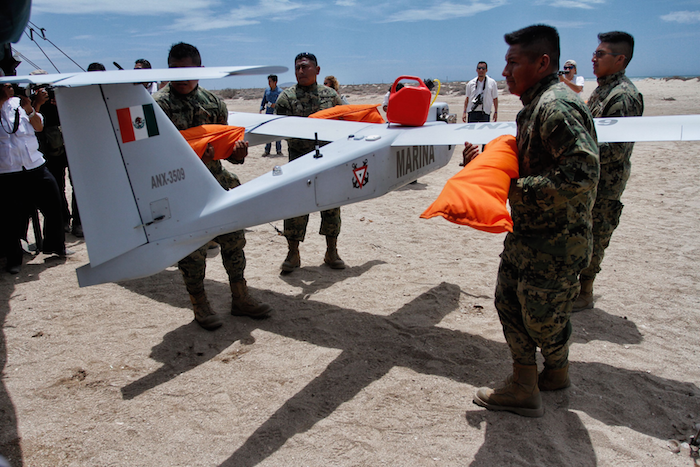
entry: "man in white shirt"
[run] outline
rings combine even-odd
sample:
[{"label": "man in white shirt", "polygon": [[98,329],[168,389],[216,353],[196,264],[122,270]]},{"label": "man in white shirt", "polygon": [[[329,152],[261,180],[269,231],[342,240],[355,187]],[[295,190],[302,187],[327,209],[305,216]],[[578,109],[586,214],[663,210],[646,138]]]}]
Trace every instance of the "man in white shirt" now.
[{"label": "man in white shirt", "polygon": [[573,60],[567,60],[564,65],[564,69],[563,72],[559,72],[559,80],[564,83],[575,92],[579,94],[583,91],[585,81],[583,76],[577,76],[577,63]]},{"label": "man in white shirt", "polygon": [[498,99],[498,94],[497,83],[491,78],[486,75],[488,68],[486,62],[482,61],[477,64],[477,77],[468,82],[466,86],[466,95],[462,120],[465,122],[489,122],[493,108],[493,122],[497,121]]}]

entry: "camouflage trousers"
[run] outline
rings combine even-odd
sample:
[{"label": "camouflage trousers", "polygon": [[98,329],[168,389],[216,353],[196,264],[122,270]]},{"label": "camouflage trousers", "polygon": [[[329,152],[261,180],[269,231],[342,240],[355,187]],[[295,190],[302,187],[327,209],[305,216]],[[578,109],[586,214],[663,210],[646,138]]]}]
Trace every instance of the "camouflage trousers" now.
[{"label": "camouflage trousers", "polygon": [[[244,231],[243,230],[221,235],[213,240],[220,245],[220,252],[224,266],[229,277],[229,282],[237,282],[243,280],[246,263],[244,248],[246,242]],[[178,267],[183,277],[188,293],[194,295],[204,291],[204,282],[208,244],[201,247],[183,259],[178,262]]]},{"label": "camouflage trousers", "polygon": [[613,233],[619,224],[621,213],[623,209],[623,205],[619,200],[611,199],[597,199],[592,210],[593,224],[593,252],[590,264],[587,268],[583,269],[580,276],[581,281],[590,281],[594,280],[597,274],[601,270],[600,266],[604,257],[605,250],[609,245]]},{"label": "camouflage trousers", "polygon": [[[319,234],[326,236],[337,238],[340,234],[341,224],[340,208],[335,208],[329,210],[321,211],[321,224]],[[309,215],[305,215],[284,220],[284,236],[289,240],[303,242],[305,238]],[[307,153],[298,151],[293,148],[289,148],[289,160],[290,162]]]},{"label": "camouflage trousers", "polygon": [[[551,255],[535,252],[531,249],[523,255],[522,249],[517,244],[509,246],[507,238],[499,269],[495,294],[495,304],[512,357],[514,362],[524,365],[536,365],[536,349],[540,348],[547,367],[555,369],[564,367],[568,362],[569,341],[572,331],[570,320],[574,300],[578,295],[580,288],[578,280],[579,269],[565,267]],[[512,259],[521,257],[528,257],[525,262]]]},{"label": "camouflage trousers", "polygon": [[[341,225],[340,208],[335,208],[330,210],[321,211],[321,224],[319,234],[331,237],[338,237],[340,232]],[[303,242],[305,238],[309,215],[306,215],[284,220],[284,236],[290,240]]]}]

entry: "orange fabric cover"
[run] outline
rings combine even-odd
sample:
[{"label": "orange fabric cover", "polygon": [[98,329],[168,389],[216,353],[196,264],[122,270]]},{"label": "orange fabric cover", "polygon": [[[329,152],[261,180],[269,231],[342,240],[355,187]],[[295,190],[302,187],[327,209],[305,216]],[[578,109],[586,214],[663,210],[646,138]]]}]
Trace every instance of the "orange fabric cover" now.
[{"label": "orange fabric cover", "polygon": [[440,215],[451,222],[469,226],[479,230],[494,233],[513,232],[513,222],[506,205],[511,179],[518,177],[519,170],[516,141],[512,135],[503,135],[489,142],[484,151],[475,158],[459,172],[448,180],[439,197],[420,217],[426,219]]},{"label": "orange fabric cover", "polygon": [[207,124],[179,131],[201,159],[208,144],[211,144],[215,150],[215,155],[214,159],[227,159],[231,154],[235,142],[244,138],[245,128],[218,124]]},{"label": "orange fabric cover", "polygon": [[340,105],[316,112],[310,115],[309,118],[330,119],[375,123],[386,123],[377,109],[380,104],[373,105]]}]

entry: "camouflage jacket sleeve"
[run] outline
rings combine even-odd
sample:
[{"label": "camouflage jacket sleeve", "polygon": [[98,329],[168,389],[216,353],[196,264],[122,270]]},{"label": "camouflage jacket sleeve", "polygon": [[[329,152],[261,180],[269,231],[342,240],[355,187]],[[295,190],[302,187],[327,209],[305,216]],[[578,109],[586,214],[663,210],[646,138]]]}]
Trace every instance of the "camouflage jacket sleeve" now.
[{"label": "camouflage jacket sleeve", "polygon": [[278,98],[275,105],[275,114],[282,115],[289,115],[289,116],[293,115],[290,101],[290,97],[289,93],[292,91],[289,89],[282,92]]},{"label": "camouflage jacket sleeve", "polygon": [[[634,85],[625,75],[623,71],[618,73],[599,79],[599,86],[590,97],[588,105],[594,117],[600,118],[615,117],[642,116],[644,107],[643,98]],[[626,143],[600,143],[600,165],[623,162],[630,158],[634,143],[628,142]]]},{"label": "camouflage jacket sleeve", "polygon": [[531,171],[525,171],[525,176],[514,181],[511,192],[511,204],[520,204],[544,211],[558,209],[565,204],[572,204],[577,197],[582,199],[595,190],[599,175],[598,148],[596,135],[591,115],[583,105],[579,106],[574,102],[560,99],[556,99],[548,102],[543,102],[530,121],[533,129],[529,148],[525,149],[533,157]]}]

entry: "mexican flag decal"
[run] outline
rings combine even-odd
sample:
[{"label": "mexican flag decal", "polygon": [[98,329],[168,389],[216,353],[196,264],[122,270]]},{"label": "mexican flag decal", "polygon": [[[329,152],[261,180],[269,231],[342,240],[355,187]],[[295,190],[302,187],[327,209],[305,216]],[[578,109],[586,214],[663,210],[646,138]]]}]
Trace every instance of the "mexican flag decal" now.
[{"label": "mexican flag decal", "polygon": [[118,109],[117,112],[119,127],[122,137],[122,142],[126,143],[158,135],[159,133],[152,103],[140,106],[135,106],[127,108]]}]

